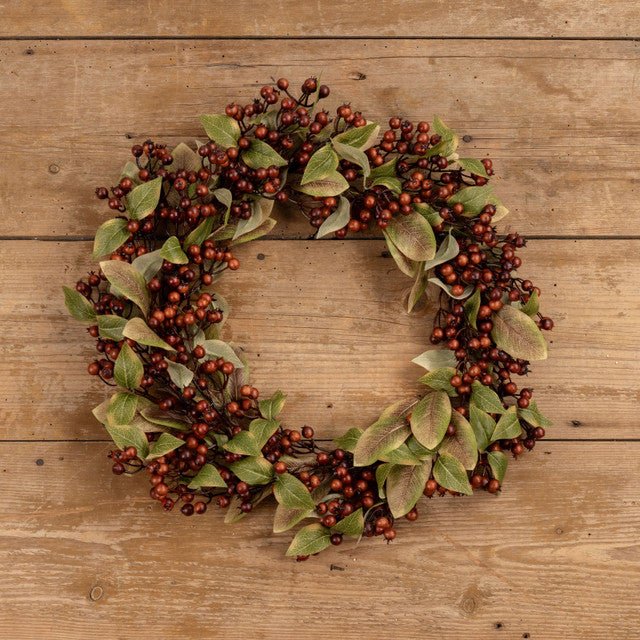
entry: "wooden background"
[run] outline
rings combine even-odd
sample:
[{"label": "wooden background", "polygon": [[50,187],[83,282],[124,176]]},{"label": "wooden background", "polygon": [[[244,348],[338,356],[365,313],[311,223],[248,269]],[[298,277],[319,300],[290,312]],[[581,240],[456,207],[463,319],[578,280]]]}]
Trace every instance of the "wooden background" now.
[{"label": "wooden background", "polygon": [[[170,639],[427,638],[494,639],[637,638],[640,619],[640,448],[639,279],[640,8],[636,0],[445,1],[435,0],[216,2],[46,1],[0,0],[0,323],[0,637],[10,639]],[[169,142],[201,136],[197,115],[221,110],[228,99],[247,100],[264,81],[284,75],[297,82],[316,72],[333,88],[332,104],[347,98],[377,120],[398,112],[416,120],[437,113],[464,136],[464,155],[491,156],[501,178],[497,188],[513,213],[502,225],[532,237],[522,270],[542,286],[544,308],[556,321],[550,360],[536,365],[532,380],[542,408],[556,421],[546,441],[512,467],[502,495],[430,501],[422,507],[418,524],[400,527],[400,538],[388,547],[378,540],[332,549],[302,565],[283,558],[289,537],[270,534],[270,509],[261,509],[237,526],[224,526],[217,511],[192,519],[162,513],[147,497],[143,478],[114,478],[108,469],[106,435],[89,413],[105,392],[84,373],[92,351],[83,329],[64,314],[60,284],[73,282],[89,265],[89,240],[106,213],[91,196],[95,186],[114,181],[132,143],[149,136]],[[266,393],[282,387],[290,396],[284,417],[294,426],[306,421],[331,436],[352,425],[365,426],[383,407],[412,387],[418,372],[408,361],[424,348],[429,318],[403,313],[401,303],[409,283],[384,256],[381,239],[309,242],[307,226],[284,215],[273,236],[241,250],[242,269],[225,280],[224,289],[234,308],[231,329],[254,363],[255,383]]]}]

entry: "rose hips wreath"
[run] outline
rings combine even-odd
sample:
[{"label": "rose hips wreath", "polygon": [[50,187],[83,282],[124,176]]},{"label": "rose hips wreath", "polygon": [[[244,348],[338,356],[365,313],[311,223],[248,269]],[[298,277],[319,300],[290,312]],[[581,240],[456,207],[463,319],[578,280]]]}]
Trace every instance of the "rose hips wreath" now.
[{"label": "rose hips wreath", "polygon": [[[519,388],[512,378],[528,374],[530,361],[547,358],[547,346],[540,329],[551,330],[554,322],[538,312],[540,289],[513,274],[522,265],[517,253],[526,241],[516,233],[498,236],[494,224],[508,213],[489,185],[492,161],[458,157],[458,137],[440,119],[414,124],[394,116],[379,140],[380,127],[344,103],[332,118],[320,105],[330,89],[310,77],[294,97],[285,78],[261,89],[259,98],[244,106],[229,103],[224,113],[200,117],[208,139],[193,150],[183,142],[172,149],[149,140],[132,148],[133,162],[127,163],[116,186],[95,191],[117,215],[100,226],[95,237],[93,257],[104,259],[98,269],[63,292],[71,316],[88,324],[99,356],[88,365],[88,372],[114,388],[114,394],[92,411],[117,445],[110,454],[114,474],[147,472],[151,494],[168,512],[178,505],[184,516],[204,513],[212,501],[228,511],[224,522],[238,521],[272,493],[277,501],[274,532],[283,532],[311,518],[296,534],[287,553],[301,560],[351,536],[395,538],[398,518],[416,521],[420,496],[470,495],[475,490],[500,491],[510,455],[516,458],[542,438],[549,423],[536,406],[531,388]],[[286,398],[280,391],[265,400],[251,384],[242,350],[221,338],[229,307],[214,287],[223,271],[239,269],[235,246],[267,234],[277,222],[270,215],[274,202],[291,202],[317,230],[316,237],[339,237],[379,227],[397,267],[414,282],[407,304],[410,311],[432,286],[441,288],[431,339],[433,347],[412,361],[425,368],[423,396],[391,405],[366,429],[353,428],[330,444],[316,439],[312,427],[284,428],[278,418]]]}]

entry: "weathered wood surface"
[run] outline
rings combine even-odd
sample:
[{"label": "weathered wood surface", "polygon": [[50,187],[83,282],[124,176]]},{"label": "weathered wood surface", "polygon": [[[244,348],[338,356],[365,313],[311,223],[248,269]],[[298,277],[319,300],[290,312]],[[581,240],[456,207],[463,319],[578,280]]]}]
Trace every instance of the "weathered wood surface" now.
[{"label": "weathered wood surface", "polygon": [[[365,109],[370,119],[383,120],[398,112],[413,119],[431,118],[435,111],[470,141],[461,143],[461,154],[493,157],[498,171],[497,190],[513,213],[508,223],[526,234],[567,236],[638,234],[628,223],[640,214],[638,191],[640,129],[638,115],[639,42],[459,41],[372,40],[360,41],[140,41],[28,41],[0,43],[3,103],[0,131],[3,142],[0,158],[0,236],[89,236],[110,211],[93,197],[94,187],[115,180],[133,142],[150,136],[169,142],[203,136],[196,116],[204,112],[220,111],[229,100],[249,100],[267,79],[284,75],[298,81],[315,72],[332,86],[331,108],[346,100]],[[305,237],[310,232],[306,223],[288,223],[278,233]]]},{"label": "weathered wood surface", "polygon": [[286,37],[343,36],[350,37],[373,36],[478,37],[597,37],[625,38],[640,35],[638,7],[634,0],[609,0],[605,3],[594,0],[547,0],[483,3],[467,0],[453,3],[442,0],[386,0],[369,3],[350,4],[340,0],[307,3],[294,0],[275,0],[265,5],[246,0],[231,2],[192,0],[181,4],[178,12],[172,0],[161,0],[151,3],[132,3],[121,0],[49,0],[34,4],[18,0],[4,0],[0,5],[3,19],[0,25],[0,36],[150,36],[209,37],[213,36]]},{"label": "weathered wood surface", "polygon": [[248,637],[286,639],[323,638],[335,624],[337,638],[465,639],[626,639],[636,637],[640,608],[637,596],[640,586],[638,531],[640,524],[640,445],[636,443],[541,443],[532,455],[512,464],[502,495],[422,500],[418,522],[399,524],[399,539],[388,547],[378,539],[341,545],[301,565],[283,558],[289,536],[269,533],[272,509],[265,505],[237,525],[224,525],[218,510],[191,519],[165,513],[145,497],[148,485],[145,477],[117,478],[106,472],[105,443],[22,443],[0,448],[4,503],[0,515],[0,636],[13,640],[125,639],[133,635],[141,640],[190,638],[242,640]]},{"label": "weathered wood surface", "polygon": [[[232,305],[228,337],[246,348],[255,383],[267,394],[280,388],[290,396],[283,417],[293,425],[312,424],[331,437],[349,426],[367,426],[386,405],[420,388],[416,380],[424,371],[409,361],[429,347],[431,309],[408,316],[402,304],[412,282],[398,271],[391,259],[380,257],[385,245],[381,240],[349,241],[266,241],[248,244],[240,250],[241,269],[221,279],[221,291]],[[547,335],[552,341],[549,360],[534,364],[531,380],[540,404],[556,424],[549,434],[555,438],[637,438],[640,424],[637,408],[640,397],[640,368],[637,358],[639,304],[635,288],[626,284],[640,280],[640,241],[602,240],[536,240],[523,253],[523,271],[542,287],[542,310],[556,319],[556,329]],[[91,267],[89,242],[3,241],[0,266],[5,278],[0,294],[0,322],[4,328],[0,382],[0,402],[6,419],[0,425],[2,438],[36,439],[104,438],[104,432],[89,413],[109,389],[85,373],[95,351],[81,324],[66,316],[59,284],[71,284]]]},{"label": "weathered wood surface", "polygon": [[[640,576],[639,322],[640,236],[637,231],[640,119],[638,96],[640,13],[636,0],[504,2],[388,0],[372,3],[272,1],[264,11],[254,2],[126,2],[0,0],[0,136],[0,324],[0,637],[15,640],[191,639],[400,638],[404,639],[626,639],[638,636]],[[549,360],[535,365],[531,383],[554,424],[549,439],[512,466],[502,495],[425,501],[418,524],[402,526],[398,540],[388,547],[378,540],[332,548],[305,565],[283,557],[289,537],[270,534],[271,509],[262,508],[238,526],[223,526],[221,513],[190,519],[162,513],[146,496],[145,478],[119,479],[109,474],[104,432],[89,413],[106,391],[84,373],[92,348],[80,325],[64,314],[60,290],[91,266],[87,238],[109,214],[92,197],[94,186],[114,180],[133,141],[152,136],[170,143],[201,136],[197,115],[222,109],[227,100],[248,100],[270,76],[297,80],[317,72],[334,89],[328,105],[350,100],[378,120],[398,112],[415,120],[438,113],[464,136],[462,153],[495,159],[498,191],[513,212],[504,224],[536,238],[524,254],[524,272],[542,286],[544,311],[556,319]],[[234,305],[228,336],[246,347],[257,385],[266,393],[282,387],[290,395],[284,418],[292,424],[311,423],[327,436],[370,421],[387,404],[414,388],[419,369],[408,362],[428,343],[429,313],[405,314],[400,305],[409,283],[382,254],[382,241],[306,242],[309,226],[282,213],[277,237],[241,249],[242,269],[222,280],[222,291]]]}]

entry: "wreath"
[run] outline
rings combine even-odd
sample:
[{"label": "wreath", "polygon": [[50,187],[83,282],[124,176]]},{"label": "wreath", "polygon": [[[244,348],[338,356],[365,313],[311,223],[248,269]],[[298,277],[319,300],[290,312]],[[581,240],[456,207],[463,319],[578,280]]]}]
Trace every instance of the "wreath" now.
[{"label": "wreath", "polygon": [[[261,89],[260,96],[247,105],[228,104],[224,113],[200,117],[208,141],[171,148],[150,140],[134,147],[116,186],[95,191],[116,214],[97,229],[92,254],[102,262],[73,288],[64,287],[66,307],[74,318],[87,323],[98,353],[87,369],[116,392],[92,411],[117,446],[109,455],[115,475],[146,472],[152,497],[169,512],[177,506],[184,515],[203,514],[212,501],[227,510],[225,522],[237,522],[271,494],[277,501],[273,531],[283,532],[310,518],[294,537],[286,554],[302,560],[342,541],[345,536],[395,538],[397,519],[417,520],[420,496],[469,495],[475,490],[500,491],[510,455],[515,459],[541,439],[550,423],[537,408],[531,388],[519,387],[512,378],[528,374],[530,361],[547,358],[547,346],[540,329],[551,330],[553,321],[539,312],[540,289],[513,273],[522,265],[517,253],[527,243],[518,233],[499,236],[494,225],[509,212],[491,189],[492,161],[458,157],[458,136],[441,121],[414,123],[392,116],[380,140],[380,127],[345,102],[333,117],[319,105],[331,90],[309,77],[295,96],[285,78]],[[380,229],[397,267],[414,281],[407,303],[409,311],[432,290],[439,294],[429,349],[412,361],[423,368],[424,395],[390,405],[367,429],[351,428],[332,443],[316,439],[313,427],[285,428],[278,418],[286,398],[280,391],[265,399],[251,383],[242,349],[221,338],[230,307],[214,288],[223,272],[241,267],[234,247],[267,234],[277,223],[271,216],[274,203],[289,203],[308,219],[318,238]]]}]

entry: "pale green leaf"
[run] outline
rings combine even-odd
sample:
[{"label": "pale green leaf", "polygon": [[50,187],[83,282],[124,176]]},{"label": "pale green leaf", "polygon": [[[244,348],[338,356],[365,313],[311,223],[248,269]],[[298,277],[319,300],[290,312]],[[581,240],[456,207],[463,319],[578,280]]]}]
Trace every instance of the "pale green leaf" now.
[{"label": "pale green leaf", "polygon": [[128,240],[130,234],[127,229],[128,221],[122,218],[114,218],[107,221],[100,226],[96,232],[93,248],[93,257],[98,258],[113,252]]},{"label": "pale green leaf", "polygon": [[162,186],[162,178],[158,177],[148,182],[145,182],[135,187],[126,197],[126,209],[132,219],[141,220],[154,212],[159,202]]},{"label": "pale green leaf", "polygon": [[339,160],[337,155],[330,145],[325,145],[317,150],[311,157],[305,168],[301,181],[301,186],[311,182],[321,180],[334,173],[338,166]]},{"label": "pale green leaf", "polygon": [[297,478],[289,473],[285,473],[277,476],[274,488],[274,494],[278,502],[284,506],[290,508],[309,510],[314,509],[315,505],[314,501],[306,486]]},{"label": "pale green leaf", "polygon": [[442,486],[453,491],[467,495],[472,495],[473,491],[468,479],[467,473],[462,463],[453,456],[445,453],[440,455],[435,463],[433,471],[435,480]]},{"label": "pale green leaf", "polygon": [[491,334],[498,348],[515,358],[531,361],[538,360],[543,360],[547,358],[547,344],[540,330],[529,316],[512,306],[506,305],[493,315],[493,328]]},{"label": "pale green leaf", "polygon": [[224,148],[236,147],[241,134],[240,126],[236,120],[223,114],[213,114],[211,115],[204,115],[200,116],[200,120],[208,137],[217,144]]},{"label": "pale green leaf", "polygon": [[319,524],[315,523],[305,527],[298,532],[291,543],[286,553],[287,556],[306,556],[318,553],[330,545],[330,538],[329,529]]},{"label": "pale green leaf", "polygon": [[411,431],[418,442],[428,449],[435,449],[444,437],[452,416],[452,409],[450,399],[445,391],[433,391],[420,400],[412,411],[410,419]]},{"label": "pale green leaf", "polygon": [[350,203],[345,197],[340,196],[338,205],[335,211],[327,218],[324,221],[317,231],[316,238],[322,238],[343,228],[349,223],[351,217],[350,214]]},{"label": "pale green leaf", "polygon": [[96,319],[96,313],[92,302],[76,290],[65,286],[63,286],[64,295],[66,308],[74,319],[84,322],[94,322]]},{"label": "pale green leaf", "polygon": [[131,264],[118,260],[102,261],[100,266],[108,281],[120,292],[140,308],[146,316],[149,312],[150,299],[145,279]]},{"label": "pale green leaf", "polygon": [[134,389],[140,385],[144,374],[144,369],[143,364],[139,357],[129,345],[127,342],[124,342],[115,363],[114,370],[114,378],[118,384],[125,388]]},{"label": "pale green leaf", "polygon": [[211,488],[213,487],[226,488],[227,484],[223,479],[218,470],[213,464],[206,463],[191,481],[188,486],[189,489]]}]

